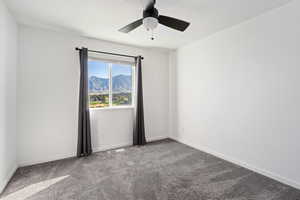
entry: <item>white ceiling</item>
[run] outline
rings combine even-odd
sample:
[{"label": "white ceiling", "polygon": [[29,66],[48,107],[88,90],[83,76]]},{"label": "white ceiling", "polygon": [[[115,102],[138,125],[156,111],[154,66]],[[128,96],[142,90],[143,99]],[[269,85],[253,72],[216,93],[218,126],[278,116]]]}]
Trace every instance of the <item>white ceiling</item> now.
[{"label": "white ceiling", "polygon": [[140,18],[142,14],[143,0],[5,0],[8,6],[15,16],[19,23],[36,26],[73,31],[81,35],[105,40],[141,46],[159,47],[172,49],[209,35],[220,30],[256,16],[273,8],[281,6],[292,0],[157,0],[156,6],[161,14],[171,16],[191,22],[190,26],[186,32],[178,32],[161,25],[156,29],[155,34],[156,39],[153,41],[149,40],[151,34],[142,27],[140,27],[129,34],[119,33],[118,29],[131,22]]}]

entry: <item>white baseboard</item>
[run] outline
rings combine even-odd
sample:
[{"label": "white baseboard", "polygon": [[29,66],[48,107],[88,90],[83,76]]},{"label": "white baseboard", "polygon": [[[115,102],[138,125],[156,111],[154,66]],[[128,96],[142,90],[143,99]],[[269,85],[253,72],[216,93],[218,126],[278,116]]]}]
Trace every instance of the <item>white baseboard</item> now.
[{"label": "white baseboard", "polygon": [[64,154],[52,156],[51,155],[47,157],[39,158],[38,159],[26,160],[18,161],[18,166],[20,167],[24,167],[34,165],[50,162],[54,161],[59,160],[70,158],[72,158],[76,156],[76,152],[69,152]]},{"label": "white baseboard", "polygon": [[10,172],[9,172],[4,180],[0,182],[0,194],[1,194],[10,180],[16,171],[18,167],[19,166],[15,165],[11,168]]},{"label": "white baseboard", "polygon": [[231,157],[215,151],[206,147],[202,146],[201,147],[197,145],[197,146],[177,138],[172,137],[170,138],[178,142],[186,145],[199,150],[207,153],[213,155],[222,159],[230,162],[243,167],[250,170],[263,175],[270,178],[282,183],[298,189],[300,189],[300,183],[297,182],[281,176],[277,174],[264,169],[259,168],[252,165],[236,159]]},{"label": "white baseboard", "polygon": [[99,147],[95,147],[93,148],[93,152],[98,152],[105,151],[113,149],[121,148],[122,147],[130,146],[133,144],[129,142],[123,142],[125,143],[121,143],[112,145],[102,145]]},{"label": "white baseboard", "polygon": [[[95,152],[105,151],[108,150],[115,149],[123,147],[131,146],[132,144],[132,142],[124,142],[122,143],[110,145],[102,145],[99,147],[94,147],[93,150]],[[147,142],[151,142],[161,140],[166,139],[169,137],[167,136],[154,136],[156,137],[146,138]]]},{"label": "white baseboard", "polygon": [[[21,167],[39,164],[54,161],[69,158],[75,157],[76,156],[76,152],[70,152],[67,154],[61,155],[49,158],[43,158],[43,160],[35,160],[19,161],[19,167]],[[132,144],[132,142],[131,141],[127,141],[122,143],[110,145],[102,145],[99,147],[93,147],[93,151],[96,152],[104,151],[112,149],[114,149],[122,147],[131,146]],[[147,138],[147,141],[150,142],[159,140],[166,139],[169,137],[167,136],[154,136],[156,137]]]},{"label": "white baseboard", "polygon": [[161,140],[170,138],[167,136],[154,136],[156,137],[147,138],[147,142],[152,142]]}]

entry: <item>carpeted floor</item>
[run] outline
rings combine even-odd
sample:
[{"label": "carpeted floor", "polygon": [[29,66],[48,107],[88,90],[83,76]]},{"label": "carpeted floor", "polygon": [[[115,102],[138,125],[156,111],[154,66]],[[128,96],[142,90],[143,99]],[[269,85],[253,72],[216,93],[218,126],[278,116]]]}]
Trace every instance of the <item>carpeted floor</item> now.
[{"label": "carpeted floor", "polygon": [[74,158],[51,162],[22,168],[18,169],[2,195],[1,200],[122,200],[300,200],[300,191],[287,186],[243,168],[171,140],[164,140],[159,142],[151,143],[143,147],[129,147],[120,152],[112,151],[95,153],[91,157],[78,159]]}]

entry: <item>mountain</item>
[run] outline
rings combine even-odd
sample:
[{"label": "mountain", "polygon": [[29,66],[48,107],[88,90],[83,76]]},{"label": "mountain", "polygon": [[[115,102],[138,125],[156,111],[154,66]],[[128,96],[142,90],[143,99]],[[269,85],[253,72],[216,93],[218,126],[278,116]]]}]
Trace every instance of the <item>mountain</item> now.
[{"label": "mountain", "polygon": [[132,77],[131,76],[121,75],[117,75],[119,76],[115,76],[111,79],[113,79],[112,84],[113,92],[126,92],[131,91],[132,85],[131,86],[132,81]]},{"label": "mountain", "polygon": [[[118,75],[113,77],[112,86],[113,92],[127,92],[131,90],[132,86],[132,78],[131,76],[123,75]],[[109,88],[109,79],[101,78],[95,76],[91,76],[90,78],[89,76],[89,92],[94,93],[100,93],[108,90]]]},{"label": "mountain", "polygon": [[104,78],[100,78],[95,76],[91,76],[90,78],[89,76],[89,92],[93,93],[97,92],[95,93],[100,93],[104,91],[108,90],[109,86],[109,80]]}]

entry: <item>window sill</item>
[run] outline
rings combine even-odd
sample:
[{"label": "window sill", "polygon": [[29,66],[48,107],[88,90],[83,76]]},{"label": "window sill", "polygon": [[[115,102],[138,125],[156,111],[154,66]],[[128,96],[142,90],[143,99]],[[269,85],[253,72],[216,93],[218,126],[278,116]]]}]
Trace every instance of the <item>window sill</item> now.
[{"label": "window sill", "polygon": [[130,109],[134,109],[134,106],[114,106],[116,107],[111,107],[97,108],[90,108],[90,111],[97,111],[100,110],[98,111],[113,110],[117,110]]}]

